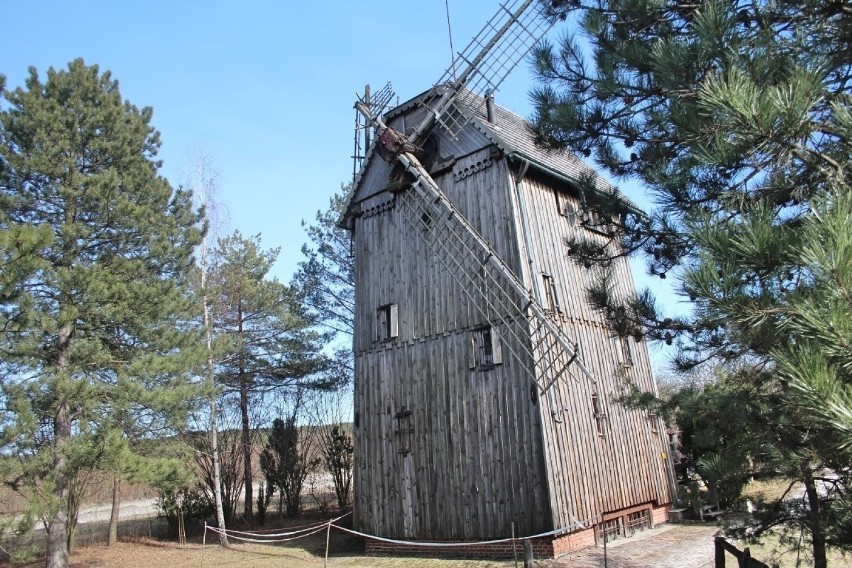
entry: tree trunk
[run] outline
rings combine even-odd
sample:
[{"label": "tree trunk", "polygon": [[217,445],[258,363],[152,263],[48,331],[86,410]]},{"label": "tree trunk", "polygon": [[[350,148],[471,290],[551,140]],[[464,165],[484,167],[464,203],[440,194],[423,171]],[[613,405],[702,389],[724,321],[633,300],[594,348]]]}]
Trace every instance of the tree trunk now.
[{"label": "tree trunk", "polygon": [[221,473],[221,468],[218,444],[218,433],[217,412],[216,397],[211,395],[210,405],[211,449],[213,456],[214,478],[214,497],[217,516],[217,523],[220,530],[219,536],[220,544],[225,547],[229,546],[227,536],[225,532],[226,528],[222,496]]},{"label": "tree trunk", "polygon": [[812,472],[808,469],[803,469],[803,479],[805,486],[808,503],[809,519],[809,523],[811,531],[812,549],[814,560],[814,568],[827,568],[826,547],[826,539],[824,529],[822,523],[818,490]]},{"label": "tree trunk", "polygon": [[109,523],[109,530],[108,543],[110,547],[118,543],[118,522],[120,506],[120,480],[118,475],[114,475],[113,478],[112,503],[111,513]]},{"label": "tree trunk", "polygon": [[252,451],[251,436],[248,409],[248,389],[247,378],[241,371],[240,388],[240,406],[242,425],[241,439],[244,456],[244,483],[245,487],[244,504],[244,513],[246,518],[249,519],[253,516],[253,490],[252,467]]},{"label": "tree trunk", "polygon": [[222,498],[221,471],[218,443],[217,399],[215,380],[215,374],[212,343],[212,325],[209,310],[206,282],[207,258],[207,240],[206,235],[201,244],[201,267],[200,271],[203,307],[203,321],[206,333],[207,369],[207,380],[211,390],[209,405],[210,413],[211,443],[211,451],[213,459],[214,481],[214,499],[218,526],[220,530],[219,537],[221,546],[226,547],[230,546],[227,538]]},{"label": "tree trunk", "polygon": [[[72,436],[72,427],[71,410],[67,402],[61,398],[58,402],[54,415],[53,468],[55,479],[54,497],[58,505],[57,511],[48,524],[46,568],[67,568],[69,555],[68,544],[68,513],[70,482],[66,466],[66,446],[70,443]],[[59,328],[57,335],[57,348],[56,371],[58,381],[67,380],[66,373],[68,369],[68,357],[72,330],[69,325],[64,325]]]},{"label": "tree trunk", "polygon": [[53,467],[56,474],[54,497],[59,504],[57,511],[50,521],[48,527],[46,568],[68,568],[68,513],[67,509],[69,492],[69,483],[64,471],[65,465],[64,447],[71,439],[71,424],[70,413],[67,403],[62,402],[57,406],[54,422],[54,452]]},{"label": "tree trunk", "polygon": [[710,478],[706,484],[708,491],[708,502],[714,506],[718,509],[720,508],[719,496],[718,489],[719,480]]},{"label": "tree trunk", "polygon": [[[253,515],[253,489],[252,466],[252,453],[248,405],[249,378],[245,371],[245,359],[242,345],[240,345],[239,358],[240,404],[242,426],[241,441],[243,449],[244,467],[244,516],[250,520]],[[243,327],[243,315],[242,304],[240,304],[238,315],[238,334],[242,341]]]}]

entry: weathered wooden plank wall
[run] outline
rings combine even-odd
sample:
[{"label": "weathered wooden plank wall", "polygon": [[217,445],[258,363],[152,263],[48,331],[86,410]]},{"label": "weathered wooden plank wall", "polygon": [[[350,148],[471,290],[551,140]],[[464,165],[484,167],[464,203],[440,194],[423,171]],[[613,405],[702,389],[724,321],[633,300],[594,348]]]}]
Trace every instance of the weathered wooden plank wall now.
[{"label": "weathered wooden plank wall", "polygon": [[[666,471],[667,440],[663,431],[654,432],[646,412],[627,408],[612,400],[626,391],[626,380],[645,391],[656,392],[647,344],[629,339],[633,362],[629,367],[622,366],[622,345],[604,325],[603,318],[586,302],[585,291],[596,277],[595,269],[583,268],[566,257],[565,239],[575,235],[603,239],[580,225],[579,220],[562,217],[557,207],[557,191],[568,192],[570,188],[551,178],[531,174],[520,183],[520,190],[527,209],[527,223],[533,245],[531,250],[539,275],[547,273],[554,279],[561,313],[554,316],[570,338],[578,342],[582,360],[597,378],[596,386],[576,373],[577,381],[560,381],[542,398],[541,417],[555,526],[566,526],[574,519],[585,520],[612,511],[647,502],[662,504],[670,502]],[[636,294],[628,263],[622,258],[613,264],[615,292],[624,296]],[[601,410],[606,414],[604,435],[598,435],[592,404],[592,394],[597,394]],[[574,194],[570,197],[578,211],[583,210]]]},{"label": "weathered wooden plank wall", "polygon": [[[469,369],[470,330],[486,323],[463,290],[394,207],[392,194],[378,194],[361,204],[365,214],[355,220],[356,279],[356,523],[364,531],[385,536],[427,539],[479,539],[510,534],[512,522],[519,533],[530,534],[551,528],[551,516],[548,503],[537,401],[530,400],[530,379],[512,359],[487,371]],[[471,154],[459,156],[453,169],[437,180],[447,195],[508,263],[517,266],[520,260],[511,212],[505,160],[490,160],[490,147]],[[399,337],[384,343],[375,341],[375,315],[377,307],[391,303],[399,304]],[[412,412],[412,452],[401,456],[394,415],[404,406]]]},{"label": "weathered wooden plank wall", "polygon": [[[456,280],[403,217],[393,193],[385,190],[391,166],[374,158],[362,178],[354,230],[356,266],[355,384],[355,524],[366,532],[387,537],[429,539],[485,539],[508,535],[513,522],[518,534],[535,534],[645,502],[669,503],[663,453],[668,449],[663,431],[653,432],[646,414],[613,403],[626,377],[643,390],[655,389],[646,345],[632,341],[633,363],[628,369],[620,366],[621,347],[584,299],[593,274],[568,260],[563,238],[586,230],[558,213],[556,191],[569,192],[566,184],[532,173],[516,186],[517,167],[499,156],[483,133],[469,127],[457,140],[440,140],[439,156],[456,158],[452,169],[436,179],[443,191],[504,260],[531,287],[540,286],[542,272],[554,278],[561,313],[554,316],[569,336],[579,342],[583,360],[599,379],[596,386],[585,380],[559,382],[541,399],[529,395],[533,383],[510,353],[522,351],[517,346],[503,345],[503,363],[485,371],[469,368],[471,330],[488,323]],[[377,341],[377,308],[389,304],[398,305],[399,336],[387,341]],[[395,416],[403,407],[411,412],[411,453],[401,454]],[[616,266],[618,292],[632,295],[633,285],[628,265],[624,261]],[[422,109],[395,117],[391,125],[406,132],[418,122]],[[598,435],[591,402],[594,393],[606,415],[604,435]],[[520,217],[520,202],[525,203],[526,217]]]}]

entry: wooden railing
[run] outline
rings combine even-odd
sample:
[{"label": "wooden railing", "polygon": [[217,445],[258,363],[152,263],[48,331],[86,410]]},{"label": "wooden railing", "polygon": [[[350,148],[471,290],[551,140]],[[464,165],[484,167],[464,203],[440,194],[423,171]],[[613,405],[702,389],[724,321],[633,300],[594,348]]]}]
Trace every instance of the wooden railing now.
[{"label": "wooden railing", "polygon": [[715,568],[725,568],[726,564],[725,552],[729,553],[737,559],[737,566],[740,568],[770,568],[767,564],[752,558],[748,546],[742,552],[733,545],[729,543],[722,537],[715,537]]}]

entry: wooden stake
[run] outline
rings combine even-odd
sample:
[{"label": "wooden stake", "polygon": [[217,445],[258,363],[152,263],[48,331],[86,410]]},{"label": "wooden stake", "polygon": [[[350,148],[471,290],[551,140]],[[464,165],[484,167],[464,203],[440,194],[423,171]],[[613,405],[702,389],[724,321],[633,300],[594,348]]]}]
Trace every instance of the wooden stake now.
[{"label": "wooden stake", "polygon": [[511,524],[512,538],[512,542],[514,558],[514,564],[515,568],[518,568],[518,559],[516,546],[515,533],[515,526],[513,521]]},{"label": "wooden stake", "polygon": [[534,557],[532,544],[530,540],[524,540],[524,568],[533,568]]},{"label": "wooden stake", "polygon": [[329,552],[330,533],[331,525],[331,521],[329,521],[327,525],[327,529],[326,548],[325,554],[324,567],[327,568],[327,564]]}]

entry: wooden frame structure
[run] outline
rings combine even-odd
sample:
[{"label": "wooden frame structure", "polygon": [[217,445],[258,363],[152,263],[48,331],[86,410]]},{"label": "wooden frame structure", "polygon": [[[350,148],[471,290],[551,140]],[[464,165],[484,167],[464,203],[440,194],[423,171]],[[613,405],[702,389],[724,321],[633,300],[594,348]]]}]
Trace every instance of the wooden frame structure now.
[{"label": "wooden frame structure", "polygon": [[[567,259],[564,238],[580,233],[604,240],[585,219],[576,181],[590,170],[573,155],[537,149],[523,120],[503,108],[484,106],[454,137],[439,129],[431,134],[420,162],[451,205],[446,217],[460,216],[487,248],[448,242],[456,238],[453,232],[434,234],[447,220],[416,199],[412,181],[400,166],[368,154],[343,223],[353,233],[356,293],[355,337],[355,527],[366,533],[387,538],[436,541],[485,540],[516,534],[526,536],[562,529],[570,537],[613,519],[645,511],[650,522],[660,521],[670,501],[668,443],[658,417],[614,403],[627,381],[645,391],[656,392],[646,344],[613,336],[584,298],[594,273]],[[393,129],[408,135],[427,111],[416,98],[388,112],[383,119]],[[501,279],[489,277],[494,261],[509,267],[530,298],[514,315],[501,298],[518,294]],[[523,317],[531,309],[542,309],[549,325],[574,342],[570,352],[557,343],[545,344],[533,319]],[[622,259],[615,264],[617,293],[635,294],[628,264]],[[533,359],[552,361],[545,373]],[[600,191],[613,191],[602,181]]]}]

